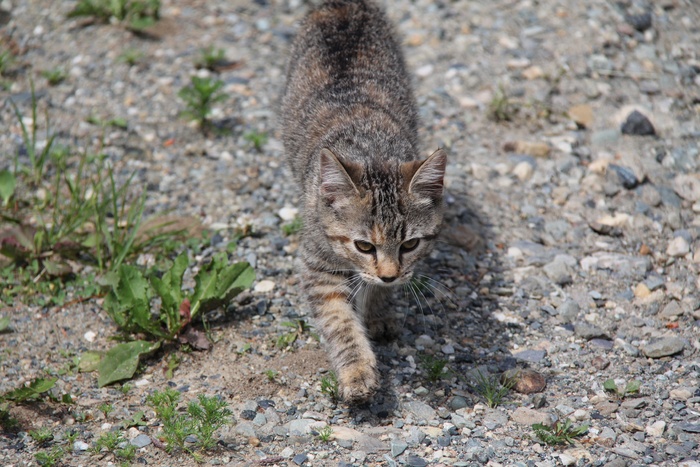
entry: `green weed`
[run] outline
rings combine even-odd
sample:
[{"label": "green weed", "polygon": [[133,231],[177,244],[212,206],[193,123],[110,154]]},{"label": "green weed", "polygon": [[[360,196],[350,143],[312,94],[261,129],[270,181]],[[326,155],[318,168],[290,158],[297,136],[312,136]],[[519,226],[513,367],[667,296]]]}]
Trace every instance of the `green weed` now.
[{"label": "green weed", "polygon": [[0,50],[0,77],[3,77],[7,75],[11,67],[15,63],[15,58],[11,51],[7,50]]},{"label": "green weed", "polygon": [[623,387],[617,385],[614,379],[609,379],[604,382],[603,387],[606,392],[611,394],[615,396],[620,399],[623,399],[629,395],[638,394],[640,390],[641,385],[641,381],[637,380],[631,380]]},{"label": "green weed", "polygon": [[542,424],[533,424],[531,428],[535,431],[535,435],[545,444],[550,445],[573,444],[573,439],[584,434],[588,431],[588,425],[584,424],[574,428],[570,419],[566,419],[564,423],[558,422],[553,428]]},{"label": "green weed", "polygon": [[422,354],[419,358],[422,367],[426,377],[429,382],[436,382],[449,374],[449,372],[446,366],[448,362],[447,360],[436,358],[435,356],[427,354]]},{"label": "green weed", "polygon": [[268,136],[266,132],[261,132],[253,130],[244,134],[243,138],[249,143],[259,152],[261,152],[263,147],[268,141]]},{"label": "green weed", "polygon": [[51,378],[36,378],[29,384],[8,392],[1,396],[0,395],[0,400],[7,400],[19,403],[39,399],[54,387],[58,378],[55,377]]},{"label": "green weed", "polygon": [[318,436],[319,440],[325,443],[331,442],[330,441],[333,434],[333,430],[331,426],[327,425],[319,431]]},{"label": "green weed", "polygon": [[328,397],[335,403],[340,399],[339,388],[339,384],[335,372],[329,370],[328,374],[321,379],[321,392]]},{"label": "green weed", "polygon": [[508,393],[515,383],[515,380],[508,381],[504,384],[502,384],[497,376],[488,374],[484,375],[480,370],[477,370],[476,380],[476,384],[472,385],[474,391],[480,395],[485,401],[489,408],[495,408],[500,405],[503,399]]},{"label": "green weed", "polygon": [[199,59],[195,63],[196,68],[202,68],[207,69],[211,71],[216,71],[217,67],[226,62],[224,49],[218,49],[213,46],[209,46],[200,50],[200,55]]},{"label": "green weed", "polygon": [[269,369],[265,371],[265,374],[270,382],[275,382],[277,375],[278,377],[278,372],[274,370],[270,369]]},{"label": "green weed", "polygon": [[190,450],[185,447],[185,438],[190,435],[196,436],[196,443],[199,448],[207,450],[212,448],[217,444],[212,435],[230,419],[231,413],[226,402],[216,396],[210,397],[199,393],[197,401],[191,401],[188,405],[186,413],[178,413],[177,407],[181,393],[169,388],[162,392],[156,391],[147,397],[147,404],[152,407],[163,423],[163,436],[167,444],[167,449],[169,453],[175,449]]},{"label": "green weed", "polygon": [[228,405],[225,401],[215,396],[209,397],[203,394],[198,394],[198,402],[192,401],[189,403],[187,411],[192,421],[192,429],[198,441],[198,445],[205,450],[211,449],[217,444],[213,437],[215,431],[222,427],[229,419],[232,413],[227,407]]},{"label": "green weed", "polygon": [[122,23],[127,25],[130,29],[139,30],[150,26],[159,20],[160,0],[80,0],[73,10],[68,15],[68,17],[91,17],[98,21],[107,23],[113,18]]},{"label": "green weed", "polygon": [[514,117],[518,110],[518,108],[509,98],[505,90],[501,85],[494,94],[489,106],[488,111],[489,118],[496,122],[511,121]]},{"label": "green weed", "polygon": [[144,411],[138,411],[130,417],[132,418],[124,419],[120,425],[124,429],[126,430],[132,427],[146,426],[148,424],[143,420],[144,415]]},{"label": "green weed", "polygon": [[297,216],[290,222],[286,224],[283,224],[281,228],[285,236],[290,236],[295,234],[299,232],[303,227],[303,221],[301,217]]},{"label": "green weed", "polygon": [[201,78],[193,75],[190,85],[184,87],[179,91],[178,96],[185,102],[186,110],[182,112],[182,115],[196,121],[204,131],[210,129],[211,123],[208,119],[214,104],[228,99],[228,95],[221,91],[225,83],[219,79],[215,81],[210,78]]},{"label": "green weed", "polygon": [[144,58],[144,53],[139,50],[131,48],[127,48],[118,56],[117,61],[125,63],[130,66],[133,66],[140,62]]},{"label": "green weed", "polygon": [[35,459],[40,466],[51,467],[58,465],[65,453],[62,447],[56,446],[49,452],[47,451],[41,451],[34,454]]},{"label": "green weed", "polygon": [[318,335],[310,330],[314,328],[303,319],[299,319],[294,321],[289,321],[280,323],[281,326],[291,328],[290,331],[283,334],[277,339],[276,344],[277,347],[283,349],[291,346],[301,337],[306,334],[307,334],[317,340],[319,339]]},{"label": "green weed", "polygon": [[113,452],[118,448],[119,444],[125,441],[122,434],[118,431],[107,431],[100,436],[95,442],[94,446],[92,448],[93,453],[99,453],[104,449],[109,452]]},{"label": "green weed", "polygon": [[98,408],[99,411],[102,412],[105,419],[107,418],[109,414],[113,412],[114,408],[112,404],[102,403]]},{"label": "green weed", "polygon": [[28,435],[40,446],[44,446],[54,439],[54,436],[50,428],[46,427],[42,427],[37,429],[28,431]]},{"label": "green weed", "polygon": [[49,85],[54,86],[59,84],[64,81],[68,77],[67,73],[64,69],[60,68],[53,68],[53,69],[42,71],[41,75],[48,80]]},{"label": "green weed", "polygon": [[93,115],[94,116],[90,116],[86,119],[87,123],[93,124],[105,128],[112,127],[124,130],[128,129],[128,123],[125,118],[117,117],[105,120],[99,118]]},{"label": "green weed", "polygon": [[12,416],[9,410],[9,404],[2,404],[0,407],[0,428],[2,428],[2,431],[6,433],[14,433],[20,430],[20,423],[16,418]]}]

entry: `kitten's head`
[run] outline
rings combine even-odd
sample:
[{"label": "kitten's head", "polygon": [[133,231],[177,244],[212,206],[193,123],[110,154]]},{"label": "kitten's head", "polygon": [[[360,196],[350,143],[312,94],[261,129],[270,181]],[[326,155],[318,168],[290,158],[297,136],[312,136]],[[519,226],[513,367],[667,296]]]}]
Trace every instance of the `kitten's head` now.
[{"label": "kitten's head", "polygon": [[319,160],[320,181],[318,188],[320,217],[325,236],[334,252],[343,259],[368,283],[379,285],[392,285],[406,283],[412,276],[414,267],[418,261],[429,253],[441,225],[443,213],[443,180],[446,163],[446,154],[441,148],[425,160],[402,163],[381,162],[367,167],[353,162],[342,161],[330,150],[322,149]]}]

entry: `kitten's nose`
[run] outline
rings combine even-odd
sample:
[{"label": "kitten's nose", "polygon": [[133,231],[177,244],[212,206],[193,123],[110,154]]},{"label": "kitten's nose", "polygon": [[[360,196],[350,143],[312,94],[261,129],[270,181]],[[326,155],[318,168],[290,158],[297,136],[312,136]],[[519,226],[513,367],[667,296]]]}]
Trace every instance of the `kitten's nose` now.
[{"label": "kitten's nose", "polygon": [[394,281],[398,277],[394,276],[390,276],[386,277],[380,277],[381,280],[386,283],[390,283]]}]

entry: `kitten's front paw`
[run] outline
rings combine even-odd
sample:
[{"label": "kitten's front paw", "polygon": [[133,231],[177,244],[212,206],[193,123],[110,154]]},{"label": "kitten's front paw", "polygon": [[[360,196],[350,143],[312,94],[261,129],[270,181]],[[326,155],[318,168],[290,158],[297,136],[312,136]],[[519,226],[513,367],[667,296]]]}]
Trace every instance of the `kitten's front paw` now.
[{"label": "kitten's front paw", "polygon": [[339,376],[340,390],[343,400],[347,403],[354,403],[365,402],[375,393],[379,386],[379,380],[378,373],[375,368],[369,365],[353,365],[339,371]]}]

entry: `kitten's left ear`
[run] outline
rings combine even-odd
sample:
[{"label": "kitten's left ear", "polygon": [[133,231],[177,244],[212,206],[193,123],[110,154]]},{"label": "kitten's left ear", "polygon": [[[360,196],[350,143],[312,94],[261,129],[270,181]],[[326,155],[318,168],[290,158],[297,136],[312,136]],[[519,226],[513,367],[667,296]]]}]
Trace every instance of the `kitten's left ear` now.
[{"label": "kitten's left ear", "polygon": [[409,193],[437,200],[443,196],[443,182],[447,159],[447,155],[443,149],[438,149],[424,161],[419,166],[415,172],[410,182],[408,189]]}]

